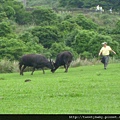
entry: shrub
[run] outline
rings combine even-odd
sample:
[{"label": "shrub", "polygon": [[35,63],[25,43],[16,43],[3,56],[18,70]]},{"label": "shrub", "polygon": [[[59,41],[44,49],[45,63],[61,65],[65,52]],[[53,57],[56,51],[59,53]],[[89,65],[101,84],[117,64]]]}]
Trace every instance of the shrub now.
[{"label": "shrub", "polygon": [[95,65],[101,63],[100,60],[95,58],[91,59],[84,59],[84,60],[80,58],[78,58],[71,63],[71,67],[85,66],[88,65]]},{"label": "shrub", "polygon": [[24,43],[21,41],[17,39],[11,38],[11,39],[3,37],[0,37],[0,57],[1,59],[5,57],[12,60],[18,59],[23,53],[26,48],[25,47]]},{"label": "shrub", "polygon": [[[4,58],[0,60],[0,73],[12,73],[19,72],[19,62],[14,60],[15,61],[11,61],[6,58]],[[31,71],[32,68],[31,67],[27,67],[24,71]]]},{"label": "shrub", "polygon": [[55,23],[57,19],[57,16],[52,9],[49,9],[40,7],[36,7],[33,11],[32,14],[34,23],[37,25],[50,25]]},{"label": "shrub", "polygon": [[32,32],[33,36],[37,36],[39,39],[39,43],[40,43],[46,48],[50,48],[52,44],[52,43],[56,42],[60,42],[61,37],[62,38],[61,34],[56,26],[47,26],[41,27],[43,26],[39,26],[35,27],[35,28],[31,30],[31,34]]},{"label": "shrub", "polygon": [[97,24],[95,24],[92,20],[85,17],[85,16],[81,14],[77,16],[76,20],[75,20],[78,25],[84,27],[82,28],[88,30],[93,29],[97,29]]},{"label": "shrub", "polygon": [[19,39],[23,40],[21,41],[25,43],[24,44],[26,47],[26,51],[24,51],[25,54],[30,53],[43,53],[44,49],[44,47],[40,44],[39,43],[39,38],[37,36],[33,36],[30,32],[26,31],[25,32],[20,35],[19,34]]},{"label": "shrub", "polygon": [[90,53],[86,51],[85,51],[80,55],[82,59],[91,59],[92,57],[92,53]]},{"label": "shrub", "polygon": [[73,50],[73,49],[67,46],[63,43],[62,42],[58,43],[54,42],[56,43],[53,43],[50,49],[52,56],[54,59],[57,55],[57,54],[61,52],[62,51],[69,51],[73,54],[74,58],[78,57],[78,54],[74,51]]},{"label": "shrub", "polygon": [[11,64],[11,61],[6,59],[7,58],[3,59],[0,61],[0,73],[12,73],[13,71],[14,66],[15,65]]},{"label": "shrub", "polygon": [[10,24],[7,22],[1,22],[0,25],[0,36],[6,36],[6,35],[11,33],[12,31]]}]

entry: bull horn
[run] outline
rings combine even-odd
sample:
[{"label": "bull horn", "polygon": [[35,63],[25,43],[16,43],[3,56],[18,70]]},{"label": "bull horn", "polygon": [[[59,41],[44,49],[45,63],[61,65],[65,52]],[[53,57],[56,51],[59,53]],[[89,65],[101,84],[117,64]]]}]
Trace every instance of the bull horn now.
[{"label": "bull horn", "polygon": [[50,56],[50,62],[52,62],[51,57],[53,56]]},{"label": "bull horn", "polygon": [[50,61],[51,63],[51,59],[50,57]]}]

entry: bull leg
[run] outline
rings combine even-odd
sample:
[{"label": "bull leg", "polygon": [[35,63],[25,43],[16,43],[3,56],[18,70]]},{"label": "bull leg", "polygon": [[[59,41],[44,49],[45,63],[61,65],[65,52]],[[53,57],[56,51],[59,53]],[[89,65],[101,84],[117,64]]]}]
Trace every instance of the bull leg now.
[{"label": "bull leg", "polygon": [[65,72],[68,72],[68,67],[69,69],[70,64],[66,64],[68,65],[64,65],[65,69]]},{"label": "bull leg", "polygon": [[66,73],[67,71],[67,65],[64,65],[65,71]]},{"label": "bull leg", "polygon": [[69,69],[70,64],[68,64],[66,70],[67,73],[68,71],[68,67]]},{"label": "bull leg", "polygon": [[23,75],[23,72],[26,67],[25,64],[21,70],[21,75]]},{"label": "bull leg", "polygon": [[32,76],[34,71],[35,71],[35,68],[34,66],[31,74]]},{"label": "bull leg", "polygon": [[22,65],[19,65],[20,74],[21,76],[21,69]]},{"label": "bull leg", "polygon": [[42,68],[43,72],[44,75],[45,73],[44,68]]}]

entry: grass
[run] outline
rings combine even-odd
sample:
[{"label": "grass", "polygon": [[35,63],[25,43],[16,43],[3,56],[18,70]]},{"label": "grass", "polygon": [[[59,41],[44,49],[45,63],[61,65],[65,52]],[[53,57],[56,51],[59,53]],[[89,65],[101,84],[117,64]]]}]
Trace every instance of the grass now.
[{"label": "grass", "polygon": [[[30,75],[31,72],[24,72],[24,76],[20,76],[19,73],[1,74],[0,75],[0,113],[3,114],[109,114],[120,113],[120,73],[120,63],[115,63],[117,64],[109,64],[107,70],[104,70],[102,64],[98,65],[90,66],[84,66],[72,68],[69,68],[69,69],[68,73],[64,73],[64,69],[58,69],[55,73],[51,73],[49,69],[45,71],[47,73],[43,74],[42,75],[42,71],[36,71],[35,70],[34,75]],[[24,81],[28,79],[32,80],[30,82],[26,82]]]}]

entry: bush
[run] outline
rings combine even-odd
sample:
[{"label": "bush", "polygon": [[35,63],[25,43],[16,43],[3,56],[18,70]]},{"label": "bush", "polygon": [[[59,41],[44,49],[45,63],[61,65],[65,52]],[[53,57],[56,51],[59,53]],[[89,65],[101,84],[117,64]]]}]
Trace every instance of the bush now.
[{"label": "bush", "polygon": [[100,60],[95,58],[91,59],[84,59],[84,60],[80,58],[78,58],[71,63],[71,67],[76,67],[90,65],[94,65],[102,63],[100,61]]},{"label": "bush", "polygon": [[6,36],[12,32],[12,30],[11,25],[7,22],[0,22],[0,36],[3,37],[1,36]]},{"label": "bush", "polygon": [[19,36],[19,40],[20,38],[26,47],[26,51],[24,51],[25,54],[30,53],[43,53],[44,49],[44,48],[39,42],[39,38],[37,36],[33,36],[30,32],[27,31],[25,32],[20,35]]},{"label": "bush", "polygon": [[59,42],[61,43],[55,43],[57,42],[53,43],[50,49],[51,53],[53,58],[56,58],[57,54],[63,51],[69,51],[73,54],[74,58],[78,57],[78,54],[74,51],[73,50],[73,49],[67,46],[63,43]]},{"label": "bush", "polygon": [[11,60],[15,60],[20,59],[18,58],[22,55],[26,48],[25,47],[24,43],[21,41],[17,39],[13,38],[9,39],[10,38],[0,37],[0,59],[4,58],[5,57]]},{"label": "bush", "polygon": [[18,72],[18,68],[17,70],[18,66],[17,68],[18,62],[14,62],[16,61],[12,62],[9,60],[5,58],[1,60],[0,63],[0,73],[9,73]]},{"label": "bush", "polygon": [[40,43],[46,48],[50,48],[52,44],[52,43],[56,42],[60,42],[61,37],[62,38],[61,34],[56,26],[47,26],[41,27],[43,26],[39,26],[34,28],[31,30],[31,34],[32,32],[33,36],[37,36],[39,39],[39,43]]},{"label": "bush", "polygon": [[93,29],[96,30],[97,28],[97,24],[95,24],[92,20],[85,17],[84,15],[80,14],[80,16],[79,14],[75,20],[78,25],[82,27],[83,27],[83,29],[89,30]]},{"label": "bush", "polygon": [[57,16],[52,9],[49,9],[40,7],[37,7],[33,10],[32,14],[33,18],[33,22],[37,25],[51,25],[56,23],[57,17]]},{"label": "bush", "polygon": [[81,59],[91,59],[92,57],[92,53],[90,53],[86,51],[85,51],[80,55]]},{"label": "bush", "polygon": [[[14,60],[15,61],[12,61],[6,58],[4,58],[0,60],[0,73],[11,73],[20,72],[19,67],[19,62]],[[25,71],[30,71],[33,69],[30,67],[26,67],[27,68],[23,71],[27,72]]]}]

